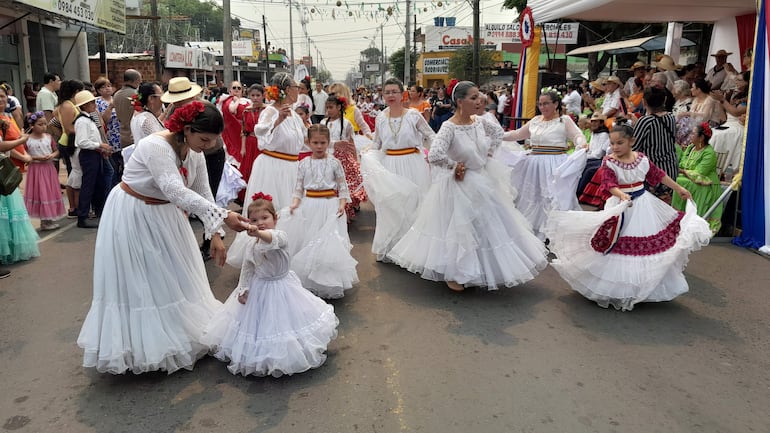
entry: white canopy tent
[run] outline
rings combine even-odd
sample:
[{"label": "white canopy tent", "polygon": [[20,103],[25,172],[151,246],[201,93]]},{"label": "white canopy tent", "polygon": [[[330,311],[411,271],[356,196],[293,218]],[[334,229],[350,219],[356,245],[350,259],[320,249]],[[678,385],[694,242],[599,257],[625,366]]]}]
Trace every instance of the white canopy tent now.
[{"label": "white canopy tent", "polygon": [[631,22],[668,22],[675,21],[698,22],[715,22],[722,19],[756,12],[756,0],[647,0],[643,1],[635,0],[531,0],[527,3],[531,9],[536,23],[543,23],[563,18],[594,21]]},{"label": "white canopy tent", "polygon": [[[603,51],[613,55],[635,52],[658,51],[662,51],[665,47],[666,37],[659,37],[649,37],[639,38],[616,42],[600,44],[577,48],[565,54],[569,56],[575,56],[584,55],[590,53]],[[681,39],[680,47],[685,47],[694,46],[695,43],[685,38]]]}]

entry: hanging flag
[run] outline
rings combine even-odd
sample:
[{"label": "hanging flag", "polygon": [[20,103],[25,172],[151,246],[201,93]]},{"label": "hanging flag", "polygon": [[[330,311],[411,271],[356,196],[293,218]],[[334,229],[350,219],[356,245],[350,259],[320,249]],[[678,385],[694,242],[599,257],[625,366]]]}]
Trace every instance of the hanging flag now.
[{"label": "hanging flag", "polygon": [[742,234],[733,240],[733,244],[758,250],[770,255],[770,191],[770,179],[766,174],[766,168],[770,166],[770,66],[768,52],[770,34],[768,17],[766,9],[770,0],[762,0],[759,7],[757,29],[755,37],[753,70],[751,80],[744,144],[745,148],[743,162],[736,181],[742,181],[741,197],[742,221]]}]

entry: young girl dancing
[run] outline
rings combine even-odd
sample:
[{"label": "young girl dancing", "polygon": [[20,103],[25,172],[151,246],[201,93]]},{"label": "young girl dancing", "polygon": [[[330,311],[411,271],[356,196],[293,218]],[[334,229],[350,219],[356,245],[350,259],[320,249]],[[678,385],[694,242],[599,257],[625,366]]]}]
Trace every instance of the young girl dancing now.
[{"label": "young girl dancing", "polygon": [[[697,215],[697,210],[689,192],[669,177],[643,154],[631,150],[634,142],[632,127],[621,125],[611,130],[611,156],[605,157],[602,169],[602,187],[612,194],[606,203],[604,212],[553,211],[544,231],[551,241],[550,249],[558,258],[550,262],[573,289],[605,308],[611,305],[617,309],[630,310],[639,302],[669,301],[689,290],[683,272],[689,253],[707,244],[711,235],[708,223]],[[688,200],[686,212],[677,211],[645,190],[645,182],[652,186],[662,183],[676,191],[682,198]]]},{"label": "young girl dancing", "polygon": [[205,328],[202,341],[216,348],[215,357],[230,363],[227,369],[234,374],[278,377],[284,374],[290,375],[323,365],[326,358],[325,352],[330,341],[336,337],[338,321],[333,308],[303,288],[296,274],[289,269],[290,258],[287,249],[287,233],[276,229],[277,215],[270,196],[260,192],[253,195],[247,211],[250,222],[248,229],[249,240],[242,264],[242,269],[237,287]]},{"label": "young girl dancing", "polygon": [[346,222],[343,216],[350,196],[341,163],[327,153],[330,140],[330,131],[325,125],[317,124],[310,127],[308,133],[308,143],[313,155],[299,162],[298,177],[290,210],[291,215],[282,220],[281,228],[288,232],[291,240],[292,268],[302,281],[302,285],[322,298],[339,298],[358,281],[356,269],[357,261],[349,254],[352,247],[349,239]]},{"label": "young girl dancing", "polygon": [[343,117],[348,101],[343,97],[331,94],[326,101],[326,117],[320,123],[328,127],[331,135],[334,156],[341,162],[345,172],[345,177],[350,190],[350,201],[345,210],[349,222],[355,219],[355,214],[361,203],[367,199],[366,193],[362,185],[363,180],[360,171],[360,164],[357,157],[357,151],[353,139],[353,126],[347,119]]},{"label": "young girl dancing", "polygon": [[376,119],[375,136],[371,151],[363,153],[361,161],[364,184],[368,195],[376,210],[376,223],[372,249],[378,260],[384,260],[387,254],[406,232],[412,224],[420,201],[429,188],[431,180],[429,166],[425,159],[423,151],[423,143],[434,141],[435,134],[420,112],[402,107],[401,96],[404,89],[402,82],[392,77],[385,82],[383,92],[385,102],[388,107]]},{"label": "young girl dancing", "polygon": [[430,149],[428,158],[433,170],[433,181],[419,208],[413,225],[388,254],[389,259],[410,271],[420,273],[423,279],[446,282],[450,289],[459,291],[468,286],[481,286],[493,291],[501,286],[510,287],[533,279],[547,264],[545,247],[534,235],[526,220],[514,207],[509,182],[510,172],[495,160],[490,158],[500,144],[503,133],[502,129],[474,116],[477,111],[478,87],[470,82],[464,81],[457,84],[450,93],[456,109],[455,114],[442,125]]},{"label": "young girl dancing", "polygon": [[28,213],[32,217],[41,219],[41,230],[53,230],[59,228],[59,224],[54,221],[65,216],[66,212],[61,195],[58,177],[53,160],[59,155],[55,141],[46,131],[48,123],[43,112],[28,113],[27,120],[27,128],[31,129],[30,135],[25,144],[27,153],[32,159],[27,173],[26,190],[24,196],[24,200]]}]

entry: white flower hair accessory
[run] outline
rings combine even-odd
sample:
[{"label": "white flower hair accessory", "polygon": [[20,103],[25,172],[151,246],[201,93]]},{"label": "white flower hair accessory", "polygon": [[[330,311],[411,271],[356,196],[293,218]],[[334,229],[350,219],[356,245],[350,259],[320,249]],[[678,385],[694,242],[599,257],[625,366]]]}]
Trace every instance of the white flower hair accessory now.
[{"label": "white flower hair accessory", "polygon": [[541,88],[540,94],[553,93],[555,93],[560,98],[562,98],[562,94],[556,87],[548,86],[549,87],[545,87]]}]

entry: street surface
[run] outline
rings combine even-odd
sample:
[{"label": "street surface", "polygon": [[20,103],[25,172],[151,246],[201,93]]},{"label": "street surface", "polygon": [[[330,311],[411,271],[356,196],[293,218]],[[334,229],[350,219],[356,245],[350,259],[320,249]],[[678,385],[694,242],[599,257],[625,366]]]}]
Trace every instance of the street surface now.
[{"label": "street surface", "polygon": [[[44,232],[40,258],[10,266],[13,274],[0,282],[0,379],[0,422],[4,431],[70,433],[171,432],[376,433],[418,432],[435,433],[581,432],[663,433],[686,432],[770,432],[770,260],[728,244],[713,244],[691,256],[687,274],[691,292],[667,304],[640,304],[632,313],[603,309],[573,292],[551,267],[528,284],[491,293],[473,290],[455,294],[441,284],[426,281],[395,266],[376,262],[369,252],[375,214],[367,204],[350,230],[361,283],[344,298],[333,302],[340,321],[338,338],[330,344],[327,363],[317,370],[279,379],[232,376],[224,363],[207,356],[190,371],[114,376],[81,368],[82,351],[74,344],[92,297],[91,275],[96,231],[74,228],[74,219],[56,233]],[[238,269],[218,268],[209,261],[207,269],[216,298],[224,300],[237,282]]]}]

